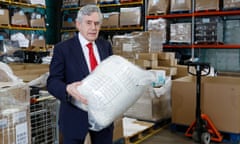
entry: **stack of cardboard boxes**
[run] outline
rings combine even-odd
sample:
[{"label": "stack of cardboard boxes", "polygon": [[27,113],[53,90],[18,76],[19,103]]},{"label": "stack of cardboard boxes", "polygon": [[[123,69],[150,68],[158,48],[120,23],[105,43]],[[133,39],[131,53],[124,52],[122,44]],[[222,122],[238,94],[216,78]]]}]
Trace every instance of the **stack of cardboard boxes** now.
[{"label": "stack of cardboard boxes", "polygon": [[27,85],[22,83],[10,82],[1,82],[0,85],[0,143],[4,144],[11,143],[22,143],[27,144],[31,143],[31,124],[30,120],[29,99],[29,89]]}]

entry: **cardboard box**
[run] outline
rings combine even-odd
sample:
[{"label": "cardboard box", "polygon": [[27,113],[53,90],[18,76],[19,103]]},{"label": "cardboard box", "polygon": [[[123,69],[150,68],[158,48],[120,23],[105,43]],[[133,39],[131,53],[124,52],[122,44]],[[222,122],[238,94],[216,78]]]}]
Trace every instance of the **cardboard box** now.
[{"label": "cardboard box", "polygon": [[136,59],[152,60],[150,61],[154,60],[158,60],[158,53],[137,53],[136,55]]},{"label": "cardboard box", "polygon": [[240,105],[240,78],[238,77],[228,77],[218,76],[216,77],[207,77],[206,81],[204,81],[203,90],[203,99],[204,103],[202,109],[203,112],[208,115],[211,120],[214,124],[217,129],[221,131],[240,134],[240,111],[239,113]]},{"label": "cardboard box", "polygon": [[9,25],[9,19],[10,21],[9,16],[9,10],[7,9],[0,9],[0,16],[1,22],[0,20],[0,25]]},{"label": "cardboard box", "polygon": [[63,21],[62,26],[64,28],[74,28],[75,26],[75,22],[73,21]]},{"label": "cardboard box", "polygon": [[211,10],[219,10],[219,0],[210,0],[212,1],[206,0],[196,0],[195,9],[195,11]]},{"label": "cardboard box", "polygon": [[97,4],[97,0],[79,0],[79,1],[80,4],[78,5],[83,6],[89,4]]},{"label": "cardboard box", "polygon": [[170,24],[170,42],[175,43],[189,43],[190,45],[191,41],[191,25],[193,24],[189,23],[177,23],[173,24]]},{"label": "cardboard box", "polygon": [[[28,106],[19,104],[17,104],[12,101],[12,104],[8,103],[3,104],[5,105],[0,105],[0,125],[1,123],[0,132],[0,143],[3,144],[15,144],[19,143],[30,144],[31,142],[30,135],[31,137],[30,120],[30,112]],[[3,99],[0,100],[2,100],[1,103],[3,102]]]},{"label": "cardboard box", "polygon": [[190,76],[186,76],[178,79],[173,80],[172,83],[171,95],[172,97],[172,123],[183,125],[190,125],[195,120],[196,100],[196,82],[195,77]]},{"label": "cardboard box", "polygon": [[240,1],[236,0],[223,0],[223,8],[225,9],[229,9],[240,8]]},{"label": "cardboard box", "polygon": [[24,104],[29,104],[30,100],[30,89],[28,85],[24,83],[18,82],[20,83],[14,82],[0,82],[0,97],[8,96],[9,97],[13,98],[18,101]]},{"label": "cardboard box", "polygon": [[193,0],[171,0],[170,3],[171,4],[170,9],[171,12],[180,11],[189,11],[190,13],[191,9],[191,4],[192,6],[191,1]]},{"label": "cardboard box", "polygon": [[47,64],[38,64],[24,63],[18,64],[20,63],[13,63],[8,65],[12,68],[14,74],[20,78],[24,80],[22,81],[28,82],[35,79],[48,72],[49,70],[49,65]]},{"label": "cardboard box", "polygon": [[13,25],[28,26],[29,26],[29,23],[26,15],[24,14],[14,13],[14,14],[11,18],[11,24]]},{"label": "cardboard box", "polygon": [[35,39],[31,41],[31,46],[34,47],[38,47],[45,48],[46,44],[46,41],[43,39]]},{"label": "cardboard box", "polygon": [[112,12],[110,13],[103,13],[103,21],[101,26],[104,27],[119,27],[119,12]]},{"label": "cardboard box", "polygon": [[127,26],[136,25],[140,25],[141,21],[141,7],[133,7],[129,8],[120,8],[120,26]]},{"label": "cardboard box", "polygon": [[[202,113],[206,114],[210,119],[218,130],[221,131],[231,133],[240,133],[240,111],[239,113],[240,105],[240,77],[220,76],[212,77],[208,76],[202,78],[201,93],[201,107]],[[184,77],[177,79],[173,80],[172,87],[172,123],[184,125],[189,125],[196,120],[195,114],[196,108],[196,84],[195,77],[191,76],[186,76],[188,77]]]},{"label": "cardboard box", "polygon": [[44,28],[45,26],[45,22],[44,18],[39,18],[41,19],[31,19],[30,22],[30,26],[33,27],[39,27]]},{"label": "cardboard box", "polygon": [[148,15],[153,14],[166,14],[168,12],[169,6],[170,1],[168,0],[149,0],[148,3]]}]

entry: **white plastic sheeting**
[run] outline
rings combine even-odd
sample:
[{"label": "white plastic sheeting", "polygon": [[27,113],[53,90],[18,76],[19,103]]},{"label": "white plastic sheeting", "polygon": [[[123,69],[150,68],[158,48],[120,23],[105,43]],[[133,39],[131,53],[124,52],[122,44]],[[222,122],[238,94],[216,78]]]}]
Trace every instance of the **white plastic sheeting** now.
[{"label": "white plastic sheeting", "polygon": [[82,109],[88,111],[90,127],[91,131],[92,130],[98,131],[106,127],[114,121],[118,117],[124,113],[131,105],[137,101],[137,100],[152,82],[155,79],[153,74],[151,72],[144,70],[137,66],[120,56],[113,55],[105,60],[97,67],[93,73],[92,73],[82,81],[82,85],[78,86],[78,91],[87,98],[88,102],[88,106],[81,104],[81,102],[75,101],[75,105]]}]

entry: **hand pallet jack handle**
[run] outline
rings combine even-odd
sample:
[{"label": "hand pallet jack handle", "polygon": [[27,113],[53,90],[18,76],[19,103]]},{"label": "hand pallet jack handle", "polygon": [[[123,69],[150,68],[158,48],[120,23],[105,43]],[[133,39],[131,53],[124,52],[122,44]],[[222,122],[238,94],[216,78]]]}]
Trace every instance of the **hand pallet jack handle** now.
[{"label": "hand pallet jack handle", "polygon": [[[196,94],[197,98],[196,103],[197,101],[196,105],[197,109],[196,107],[196,116],[197,120],[200,120],[201,115],[200,102],[201,100],[200,99],[201,95],[200,97],[201,87],[201,76],[205,76],[209,74],[210,72],[210,64],[208,63],[193,62],[189,62],[188,65],[188,73],[197,77],[196,88]],[[194,67],[196,71],[195,72],[195,73],[191,71],[190,67]],[[204,72],[206,73],[201,73]]]},{"label": "hand pallet jack handle", "polygon": [[[221,135],[216,128],[213,123],[207,115],[201,113],[201,102],[200,104],[201,98],[201,93],[200,95],[201,89],[201,76],[205,76],[209,74],[210,72],[210,64],[206,63],[194,62],[189,62],[188,65],[188,73],[197,77],[196,86],[196,119],[190,126],[187,130],[185,134],[186,136],[191,137],[196,141],[206,144],[208,144],[210,143],[210,139],[217,142],[221,142],[223,137]],[[195,72],[195,73],[191,71],[190,67],[194,67],[196,71]],[[201,73],[204,72],[206,73]]]}]

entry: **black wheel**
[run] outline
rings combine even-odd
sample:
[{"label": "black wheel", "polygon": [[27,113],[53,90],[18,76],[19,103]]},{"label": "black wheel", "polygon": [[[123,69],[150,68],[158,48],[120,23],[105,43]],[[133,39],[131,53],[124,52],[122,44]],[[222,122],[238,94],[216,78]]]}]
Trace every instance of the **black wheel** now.
[{"label": "black wheel", "polygon": [[211,139],[211,137],[210,133],[206,132],[205,132],[201,134],[201,142],[204,144],[209,144]]},{"label": "black wheel", "polygon": [[192,139],[196,142],[200,142],[200,140],[199,135],[197,131],[193,131],[192,135]]}]

